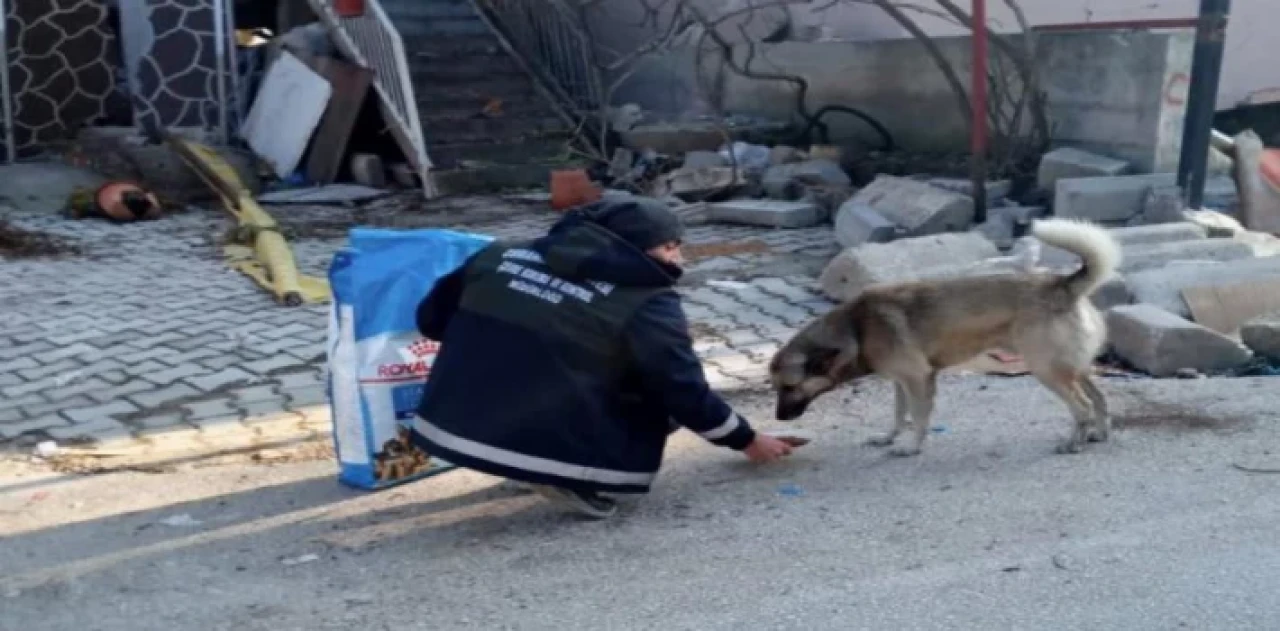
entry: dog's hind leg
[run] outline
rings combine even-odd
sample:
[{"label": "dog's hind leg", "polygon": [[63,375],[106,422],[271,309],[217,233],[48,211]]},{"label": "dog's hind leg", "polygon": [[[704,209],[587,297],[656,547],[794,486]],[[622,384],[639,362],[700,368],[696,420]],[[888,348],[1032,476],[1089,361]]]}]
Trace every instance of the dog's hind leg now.
[{"label": "dog's hind leg", "polygon": [[1068,406],[1074,421],[1074,427],[1070,437],[1056,448],[1057,453],[1066,454],[1080,453],[1088,439],[1089,431],[1094,425],[1095,413],[1092,402],[1074,371],[1058,368],[1046,370],[1033,370],[1033,375],[1047,388],[1058,396]]},{"label": "dog's hind leg", "polygon": [[908,401],[906,391],[901,383],[894,381],[894,421],[892,427],[887,433],[868,439],[865,444],[876,447],[887,447],[893,444],[902,431],[906,429],[908,414]]},{"label": "dog's hind leg", "polygon": [[1084,393],[1091,402],[1094,415],[1093,420],[1093,428],[1086,438],[1091,442],[1106,442],[1109,438],[1112,424],[1107,402],[1105,396],[1097,387],[1095,383],[1089,375],[1084,374],[1079,377],[1078,381]]},{"label": "dog's hind leg", "polygon": [[890,450],[890,455],[898,457],[906,457],[918,455],[922,452],[924,441],[929,431],[936,393],[936,372],[929,372],[926,376],[914,378],[906,381],[903,385],[913,426],[913,436],[910,444],[896,447]]}]

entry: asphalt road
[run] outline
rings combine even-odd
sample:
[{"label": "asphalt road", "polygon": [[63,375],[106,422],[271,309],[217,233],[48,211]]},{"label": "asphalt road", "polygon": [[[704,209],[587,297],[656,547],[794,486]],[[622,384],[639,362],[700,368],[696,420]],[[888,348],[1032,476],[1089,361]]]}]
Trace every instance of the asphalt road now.
[{"label": "asphalt road", "polygon": [[[288,629],[1089,629],[1280,629],[1280,475],[1244,472],[1234,466],[1280,468],[1280,428],[1275,379],[1104,382],[1122,428],[1111,442],[1070,457],[1051,453],[1067,428],[1066,409],[1027,379],[953,377],[940,386],[937,432],[917,459],[892,459],[859,443],[888,424],[890,396],[881,384],[823,401],[799,426],[817,433],[817,441],[784,464],[758,469],[683,432],[671,448],[662,480],[650,496],[627,501],[618,520],[590,524],[553,511],[537,498],[491,478],[462,471],[375,495],[338,487],[329,462],[187,468],[175,473],[119,473],[67,480],[9,465],[0,483],[0,627],[7,630]],[[770,400],[751,395],[740,401],[743,412],[766,419]]]}]

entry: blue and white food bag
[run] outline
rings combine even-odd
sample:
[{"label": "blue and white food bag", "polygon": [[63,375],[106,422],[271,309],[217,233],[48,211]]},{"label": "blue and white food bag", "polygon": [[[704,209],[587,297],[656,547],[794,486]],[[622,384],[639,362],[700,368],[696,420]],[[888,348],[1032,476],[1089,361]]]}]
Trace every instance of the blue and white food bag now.
[{"label": "blue and white food bag", "polygon": [[407,426],[414,414],[439,346],[417,333],[416,307],[438,281],[492,241],[489,237],[447,230],[394,230],[355,228],[349,232],[349,245],[335,255],[328,271],[333,294],[328,335],[328,387],[340,481],[359,488],[376,489],[421,478],[451,468],[449,464],[422,453],[407,440]]}]

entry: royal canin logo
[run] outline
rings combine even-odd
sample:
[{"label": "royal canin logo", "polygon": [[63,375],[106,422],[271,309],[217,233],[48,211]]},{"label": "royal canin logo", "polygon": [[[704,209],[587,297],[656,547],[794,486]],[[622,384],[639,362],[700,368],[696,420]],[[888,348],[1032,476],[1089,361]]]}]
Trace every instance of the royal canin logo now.
[{"label": "royal canin logo", "polygon": [[427,377],[430,371],[430,365],[425,359],[434,355],[439,351],[439,343],[425,339],[420,339],[405,347],[409,354],[416,358],[415,361],[380,364],[377,368],[377,378],[382,379],[410,378]]}]

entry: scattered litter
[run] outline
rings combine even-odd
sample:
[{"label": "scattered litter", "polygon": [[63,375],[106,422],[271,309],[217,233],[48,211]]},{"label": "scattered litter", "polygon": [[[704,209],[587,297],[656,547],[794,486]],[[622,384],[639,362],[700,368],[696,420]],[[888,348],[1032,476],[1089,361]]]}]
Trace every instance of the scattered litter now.
[{"label": "scattered litter", "polygon": [[946,433],[949,431],[946,425],[935,425],[930,428],[931,433],[938,434]]},{"label": "scattered litter", "polygon": [[1232,463],[1232,467],[1242,472],[1257,474],[1280,474],[1280,468],[1263,468],[1246,466],[1238,463]]},{"label": "scattered litter", "polygon": [[261,203],[282,205],[289,204],[351,204],[358,203],[387,196],[391,194],[389,190],[372,188],[356,184],[332,184],[324,186],[279,190],[264,194],[257,198]]},{"label": "scattered litter", "polygon": [[788,497],[799,497],[804,495],[804,492],[802,488],[793,484],[783,484],[778,489],[778,493],[783,496]]},{"label": "scattered litter", "polygon": [[193,518],[188,514],[179,514],[160,520],[161,524],[172,527],[194,527],[202,524],[202,522]]},{"label": "scattered litter", "polygon": [[1066,558],[1062,555],[1054,555],[1052,558],[1052,562],[1055,568],[1062,570],[1070,570],[1069,565]]},{"label": "scattered litter", "polygon": [[749,170],[763,170],[770,166],[771,156],[770,148],[759,145],[754,145],[741,141],[733,142],[731,147],[723,147],[719,153],[727,162],[736,163],[738,167]]},{"label": "scattered litter", "polygon": [[1023,569],[1019,566],[1010,566],[1004,567],[1001,571],[1005,573],[1010,573],[1019,572]]},{"label": "scattered litter", "polygon": [[313,553],[309,553],[296,557],[281,559],[282,564],[286,566],[294,566],[314,562],[320,559],[319,555]]},{"label": "scattered litter", "polygon": [[34,452],[36,456],[47,459],[56,456],[59,451],[59,447],[55,440],[46,440],[37,444]]}]

